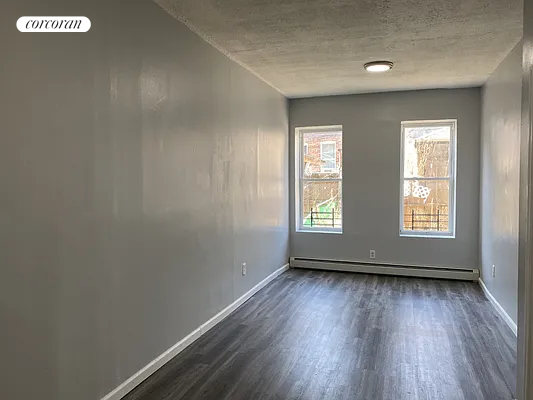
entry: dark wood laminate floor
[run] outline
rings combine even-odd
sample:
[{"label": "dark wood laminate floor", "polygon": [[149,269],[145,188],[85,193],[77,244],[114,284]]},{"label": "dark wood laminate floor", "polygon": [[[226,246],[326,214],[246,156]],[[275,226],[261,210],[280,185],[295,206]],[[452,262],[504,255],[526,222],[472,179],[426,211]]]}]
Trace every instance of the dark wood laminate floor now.
[{"label": "dark wood laminate floor", "polygon": [[360,400],[399,399],[491,400],[512,399],[515,388],[516,364],[516,338],[495,312],[476,283],[299,270],[291,269],[259,292],[234,313],[152,376],[127,396],[127,400],[229,399],[242,400],[269,399],[355,399]]}]

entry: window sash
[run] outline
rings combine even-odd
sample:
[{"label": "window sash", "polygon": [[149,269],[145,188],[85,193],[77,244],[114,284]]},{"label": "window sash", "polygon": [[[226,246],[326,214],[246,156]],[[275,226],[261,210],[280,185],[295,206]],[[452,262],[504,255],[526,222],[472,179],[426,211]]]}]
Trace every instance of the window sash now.
[{"label": "window sash", "polygon": [[[401,125],[400,173],[401,177],[400,182],[400,236],[406,236],[435,237],[455,237],[456,221],[456,164],[457,142],[457,120],[440,120],[436,121],[404,121]],[[450,137],[448,157],[449,166],[448,170],[450,174],[449,176],[435,177],[404,177],[405,169],[405,159],[404,149],[406,132],[404,128],[423,127],[441,127],[443,126],[450,127]],[[404,229],[404,221],[405,207],[404,200],[404,185],[406,181],[449,181],[448,215],[448,229],[444,231],[432,231]]]},{"label": "window sash", "polygon": [[[400,232],[402,236],[426,236],[447,237],[455,235],[455,182],[453,178],[443,178],[421,179],[403,178],[401,189],[400,228]],[[425,230],[415,229],[415,230],[404,228],[405,224],[404,183],[417,180],[449,182],[448,205],[448,229],[439,231],[431,230]]]}]

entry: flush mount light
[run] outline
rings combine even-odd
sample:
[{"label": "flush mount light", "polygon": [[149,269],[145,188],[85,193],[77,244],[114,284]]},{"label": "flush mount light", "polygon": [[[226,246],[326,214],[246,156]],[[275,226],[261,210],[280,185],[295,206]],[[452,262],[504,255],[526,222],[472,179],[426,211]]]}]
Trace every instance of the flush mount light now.
[{"label": "flush mount light", "polygon": [[384,72],[389,70],[393,68],[393,63],[389,61],[373,61],[375,62],[371,62],[364,64],[364,68],[369,72]]}]

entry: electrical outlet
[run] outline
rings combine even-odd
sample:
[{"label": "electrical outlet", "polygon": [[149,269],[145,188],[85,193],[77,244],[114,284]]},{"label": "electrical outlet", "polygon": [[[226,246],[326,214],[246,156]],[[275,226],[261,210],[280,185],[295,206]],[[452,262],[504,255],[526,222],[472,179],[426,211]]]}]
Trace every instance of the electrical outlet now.
[{"label": "electrical outlet", "polygon": [[495,278],[496,274],[496,266],[494,265],[492,265],[492,277]]},{"label": "electrical outlet", "polygon": [[247,271],[247,265],[246,263],[242,263],[242,274],[243,276],[246,275]]},{"label": "electrical outlet", "polygon": [[370,250],[370,259],[375,259],[376,257],[376,251],[374,250]]}]

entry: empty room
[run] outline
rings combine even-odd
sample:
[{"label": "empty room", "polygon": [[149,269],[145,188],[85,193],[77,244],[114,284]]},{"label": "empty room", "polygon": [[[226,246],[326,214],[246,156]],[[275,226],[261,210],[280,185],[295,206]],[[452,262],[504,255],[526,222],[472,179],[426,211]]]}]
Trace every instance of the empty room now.
[{"label": "empty room", "polygon": [[110,0],[5,0],[0,6],[1,32],[0,51],[0,310],[0,399],[4,400],[342,400],[533,400],[533,245],[533,104],[533,2],[528,0]]}]

